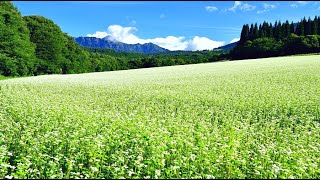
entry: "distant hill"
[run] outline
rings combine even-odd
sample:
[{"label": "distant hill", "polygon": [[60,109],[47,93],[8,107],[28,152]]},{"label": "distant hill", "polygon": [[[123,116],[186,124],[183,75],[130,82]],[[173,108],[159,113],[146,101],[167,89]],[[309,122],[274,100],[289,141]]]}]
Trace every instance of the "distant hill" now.
[{"label": "distant hill", "polygon": [[110,40],[110,36],[109,38],[108,36],[104,38],[86,37],[82,37],[74,38],[77,43],[81,46],[95,48],[105,48],[112,49],[118,52],[132,52],[148,54],[159,53],[169,52],[170,51],[166,49],[158,46],[152,43],[140,44],[128,44],[116,41]]},{"label": "distant hill", "polygon": [[212,50],[218,51],[217,50],[229,51],[233,49],[238,43],[238,40],[237,42],[232,43],[216,48]]}]

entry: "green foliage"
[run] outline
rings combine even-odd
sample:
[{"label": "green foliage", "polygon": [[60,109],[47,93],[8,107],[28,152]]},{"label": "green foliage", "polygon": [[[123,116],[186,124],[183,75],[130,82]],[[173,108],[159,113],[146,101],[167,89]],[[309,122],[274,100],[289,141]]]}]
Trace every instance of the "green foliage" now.
[{"label": "green foliage", "polygon": [[257,38],[255,34],[256,32],[256,25],[251,24],[251,28],[249,30],[249,37],[245,36],[246,29],[250,26],[248,24],[244,25],[242,30],[240,42],[230,53],[230,57],[233,59],[240,59],[253,58],[270,57],[277,56],[298,54],[307,53],[320,53],[319,42],[320,36],[318,36],[319,30],[319,18],[316,16],[313,21],[311,18],[306,19],[305,17],[299,22],[294,25],[293,22],[290,25],[288,20],[284,23],[281,23],[281,21],[276,21],[274,26],[265,22],[261,25],[259,25],[259,37]]},{"label": "green foliage", "polygon": [[84,50],[75,42],[73,38],[62,32],[60,28],[52,21],[41,16],[26,16],[24,18],[30,30],[31,41],[36,44],[36,55],[39,60],[37,66],[37,74],[68,74],[77,73],[92,72],[92,66],[90,60],[89,53]]},{"label": "green foliage", "polygon": [[30,42],[29,31],[21,15],[11,2],[1,1],[0,4],[0,74],[7,76],[19,76],[32,75],[34,72],[34,66],[36,59],[34,54],[35,48],[34,44]]},{"label": "green foliage", "polygon": [[51,20],[45,18],[41,16],[25,16],[24,18],[30,31],[30,38],[33,43],[36,44],[36,54],[37,58],[44,61],[45,67],[40,68],[45,70],[42,72],[38,68],[36,72],[43,73],[61,73],[60,64],[64,61],[64,57],[63,52],[65,42],[64,40],[64,36],[62,32],[58,26]]},{"label": "green foliage", "polygon": [[150,57],[142,60],[143,66],[144,68],[155,67],[159,67],[161,64],[161,59],[157,59],[153,57]]},{"label": "green foliage", "polygon": [[244,27],[242,28],[240,42],[238,43],[243,43],[247,40],[249,39],[249,25],[247,24],[242,26]]},{"label": "green foliage", "polygon": [[239,45],[234,48],[230,53],[234,60],[235,59],[245,59],[256,58],[267,57],[271,57],[279,55],[279,51],[283,48],[283,43],[279,42],[272,38],[259,38],[252,41],[250,41],[250,40],[244,43],[244,45]]},{"label": "green foliage", "polygon": [[216,63],[110,72],[69,75],[51,75],[12,79],[0,81],[0,177],[19,179],[118,179],[122,178],[131,179],[149,178],[154,179],[209,178],[228,179],[316,179],[320,176],[319,165],[320,111],[319,107],[320,87],[319,55],[315,56],[299,56]]},{"label": "green foliage", "polygon": [[319,35],[297,36],[296,34],[290,34],[289,37],[282,41],[278,41],[272,38],[262,38],[256,39],[252,41],[248,41],[241,45],[236,46],[230,53],[231,59],[248,59],[253,58],[272,57],[277,56],[290,55],[308,53],[319,53],[320,49],[319,45],[320,37]]},{"label": "green foliage", "polygon": [[90,56],[88,52],[84,50],[74,41],[72,37],[71,37],[66,34],[64,34],[65,42],[64,41],[65,46],[63,50],[64,57],[64,61],[61,62],[62,69],[62,73],[64,74],[83,73],[88,72],[92,72],[90,59],[89,56]]},{"label": "green foliage", "polygon": [[101,72],[102,71],[108,71],[126,69],[130,69],[145,68],[154,67],[167,66],[187,64],[194,64],[198,63],[219,61],[225,53],[222,51],[206,51],[184,52],[174,52],[154,54],[152,55],[138,53],[118,52],[109,49],[97,48],[91,48],[85,47],[84,49],[90,52],[90,57],[93,68],[93,71]]},{"label": "green foliage", "polygon": [[[296,23],[296,29],[293,23],[293,21],[290,25],[288,19],[285,23],[281,23],[281,21],[276,21],[273,27],[271,23],[269,24],[264,21],[263,23],[259,25],[259,29],[257,23],[254,26],[252,23],[250,29],[248,24],[243,25],[240,38],[240,45],[245,43],[248,40],[254,40],[254,39],[267,37],[268,38],[274,38],[277,40],[282,40],[288,38],[290,34],[294,33],[300,36],[311,35],[317,35],[319,31],[319,18],[316,16],[313,21],[309,16],[308,20],[305,19],[307,18],[303,18],[300,22]],[[246,33],[249,32],[248,36]]]}]

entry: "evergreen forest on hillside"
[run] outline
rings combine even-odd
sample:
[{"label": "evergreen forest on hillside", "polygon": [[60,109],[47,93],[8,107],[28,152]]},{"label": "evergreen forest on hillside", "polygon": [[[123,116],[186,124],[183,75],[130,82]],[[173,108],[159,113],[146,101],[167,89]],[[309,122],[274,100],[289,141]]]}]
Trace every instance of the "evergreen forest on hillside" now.
[{"label": "evergreen forest on hillside", "polygon": [[312,53],[318,53],[320,49],[319,47],[320,35],[320,17],[316,16],[313,20],[309,17],[307,21],[305,17],[299,22],[295,23],[287,21],[283,23],[277,20],[273,26],[272,23],[264,22],[258,26],[257,23],[249,25],[247,24],[243,26],[241,33],[240,40],[237,46],[231,51],[230,55],[232,59],[239,59],[256,58],[269,57],[289,55],[297,54]]}]

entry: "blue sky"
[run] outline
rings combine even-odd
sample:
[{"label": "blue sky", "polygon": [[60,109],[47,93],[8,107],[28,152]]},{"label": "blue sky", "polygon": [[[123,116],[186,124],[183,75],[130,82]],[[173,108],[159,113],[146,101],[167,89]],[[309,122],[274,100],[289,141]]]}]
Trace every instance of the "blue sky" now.
[{"label": "blue sky", "polygon": [[83,36],[87,36],[102,37],[108,35],[113,39],[130,44],[151,42],[168,49],[173,50],[196,50],[211,49],[235,41],[239,38],[242,26],[247,23],[260,23],[265,20],[273,23],[277,20],[283,21],[287,20],[296,22],[300,20],[304,17],[312,17],[320,15],[320,2],[296,1],[184,1],[178,1],[174,2],[166,1],[125,1],[127,2],[119,1],[75,1],[71,2],[65,1],[49,1],[45,2],[37,1],[28,2],[24,1],[14,1],[13,3],[24,16],[29,15],[40,15],[53,20],[65,32],[74,37]]}]

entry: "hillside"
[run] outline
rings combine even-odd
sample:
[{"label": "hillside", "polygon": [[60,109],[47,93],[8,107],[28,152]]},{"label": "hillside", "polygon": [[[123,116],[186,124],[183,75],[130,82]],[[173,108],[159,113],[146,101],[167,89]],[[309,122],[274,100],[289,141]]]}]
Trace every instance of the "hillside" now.
[{"label": "hillside", "polygon": [[147,176],[154,179],[196,178],[239,179],[269,179],[284,178],[311,179],[319,177],[319,157],[320,113],[319,109],[320,85],[319,56],[300,56],[199,64],[120,71],[69,75],[46,75],[34,77],[19,78],[0,81],[0,96],[1,100],[0,117],[2,163],[0,177],[12,177],[16,179],[37,178],[103,178],[108,179],[131,178],[143,178]]},{"label": "hillside", "polygon": [[217,50],[228,51],[232,50],[235,46],[236,48],[236,44],[237,46],[238,42],[233,42],[235,43],[231,43],[217,48],[216,48],[212,50],[216,50],[217,52]]},{"label": "hillside", "polygon": [[77,43],[81,46],[95,48],[103,48],[112,49],[118,52],[133,52],[138,53],[153,54],[158,53],[169,52],[169,50],[160,47],[156,45],[151,43],[141,44],[128,44],[120,42],[110,40],[109,36],[104,38],[86,37],[77,37],[79,38],[74,38]]},{"label": "hillside", "polygon": [[9,76],[24,76],[33,74],[35,65],[37,60],[35,53],[35,46],[30,40],[30,32],[20,12],[13,6],[11,2],[5,1],[1,1],[0,4],[0,75]]}]

